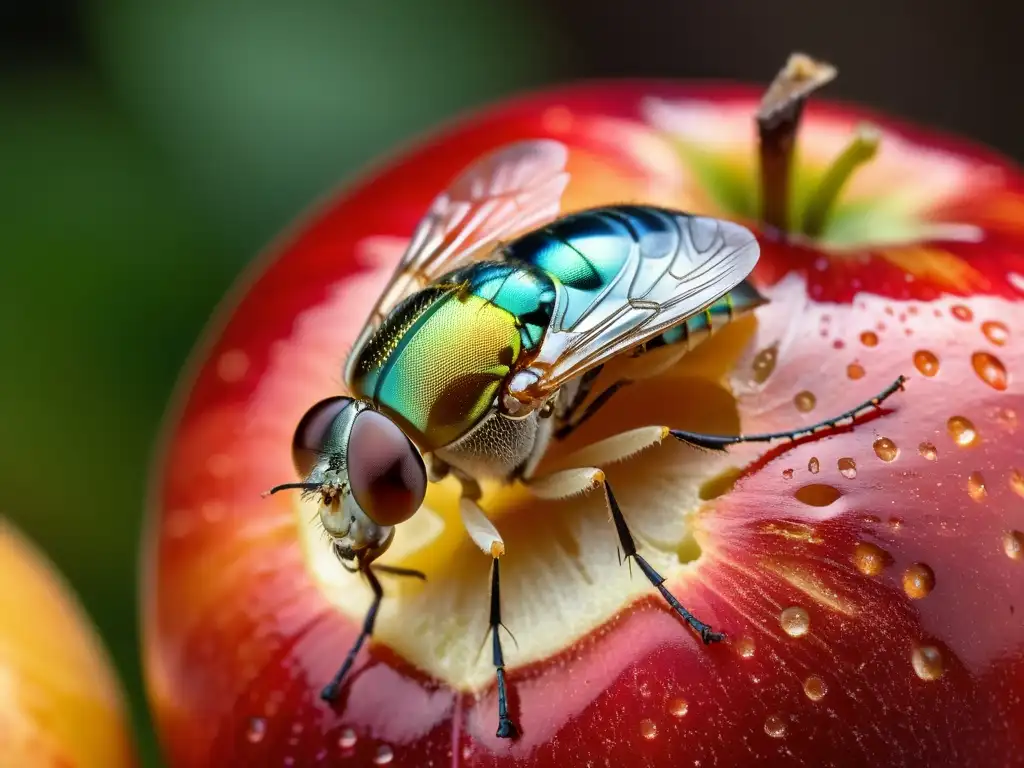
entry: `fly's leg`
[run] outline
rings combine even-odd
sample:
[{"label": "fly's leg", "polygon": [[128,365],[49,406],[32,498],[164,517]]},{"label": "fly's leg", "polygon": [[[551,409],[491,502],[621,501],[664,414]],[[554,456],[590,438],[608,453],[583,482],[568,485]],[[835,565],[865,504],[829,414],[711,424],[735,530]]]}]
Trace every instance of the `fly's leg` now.
[{"label": "fly's leg", "polygon": [[873,408],[878,409],[882,403],[898,391],[902,391],[906,378],[902,375],[876,396],[837,416],[797,429],[778,432],[749,435],[724,436],[703,434],[680,430],[670,430],[670,434],[676,439],[699,447],[717,450],[722,450],[730,445],[751,442],[768,442],[779,439],[792,440],[824,430],[837,428],[838,423],[847,420],[855,421],[860,412]]},{"label": "fly's leg", "polygon": [[[618,536],[620,548],[626,560],[633,559],[653,586],[657,588],[673,610],[699,635],[705,644],[724,640],[724,635],[715,631],[688,611],[664,585],[665,580],[636,549],[635,542],[612,490],[603,471],[593,467],[564,470],[531,482],[529,488],[538,498],[562,498],[584,492],[601,485]],[[659,443],[666,436],[667,430],[660,427],[646,428],[623,434],[597,444],[604,448],[609,461],[614,461],[616,449],[628,449],[627,455]]]},{"label": "fly's leg", "polygon": [[560,440],[564,439],[588,420],[611,399],[613,395],[625,386],[633,382],[629,379],[620,379],[602,390],[579,417],[565,422],[554,432],[555,439]]},{"label": "fly's leg", "polygon": [[500,610],[500,585],[499,572],[500,558],[494,558],[492,568],[490,607],[490,629],[492,636],[492,657],[497,679],[498,709],[498,727],[495,735],[500,738],[513,738],[518,735],[518,730],[510,718],[508,712],[507,695],[505,673],[505,666],[499,631],[502,626]]},{"label": "fly's leg", "polygon": [[497,678],[498,712],[498,725],[496,736],[500,738],[515,738],[519,732],[509,716],[505,664],[499,632],[502,627],[500,607],[500,573],[499,558],[505,553],[505,547],[499,532],[477,503],[479,488],[475,482],[463,478],[463,496],[460,500],[460,511],[463,523],[471,538],[483,552],[493,558],[491,577],[490,609],[489,622],[492,639],[492,656]]},{"label": "fly's leg", "polygon": [[374,571],[397,576],[404,576],[418,578],[425,581],[425,575],[419,571],[392,566],[378,565],[372,568],[367,564],[360,562],[359,570],[366,578],[374,594],[374,599],[365,617],[362,629],[356,640],[346,656],[341,666],[330,682],[324,687],[321,693],[321,699],[332,704],[336,699],[343,681],[350,670],[361,648],[367,639],[372,635],[379,608],[384,595],[382,587]]}]

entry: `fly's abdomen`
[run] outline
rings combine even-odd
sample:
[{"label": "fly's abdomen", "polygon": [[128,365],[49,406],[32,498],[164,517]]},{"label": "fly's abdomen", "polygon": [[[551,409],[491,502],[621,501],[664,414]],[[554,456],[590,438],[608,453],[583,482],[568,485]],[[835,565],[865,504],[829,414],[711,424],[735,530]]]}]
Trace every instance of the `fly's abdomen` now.
[{"label": "fly's abdomen", "polygon": [[694,314],[681,323],[667,330],[644,345],[644,351],[670,345],[684,345],[686,349],[691,349],[737,318],[764,304],[766,300],[749,281],[743,281],[737,287],[701,312]]},{"label": "fly's abdomen", "polygon": [[351,384],[357,395],[368,398],[391,416],[424,451],[432,451],[457,441],[484,417],[495,400],[500,387],[523,352],[537,347],[550,319],[555,290],[550,278],[538,271],[500,262],[478,262],[440,278],[435,284],[416,293],[397,305],[360,351],[354,365]]}]

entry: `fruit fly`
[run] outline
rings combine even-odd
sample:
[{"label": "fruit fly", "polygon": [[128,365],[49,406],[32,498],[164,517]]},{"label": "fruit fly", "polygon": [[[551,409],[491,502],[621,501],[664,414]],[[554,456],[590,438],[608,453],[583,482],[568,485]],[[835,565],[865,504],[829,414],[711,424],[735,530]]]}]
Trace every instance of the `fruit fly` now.
[{"label": "fruit fly", "polygon": [[460,514],[469,536],[491,559],[490,630],[498,696],[498,737],[514,737],[518,732],[508,713],[501,627],[499,559],[506,552],[501,535],[480,506],[480,480],[520,482],[538,498],[555,499],[590,491],[608,507],[623,555],[634,562],[675,611],[707,645],[724,637],[688,611],[664,585],[664,578],[641,555],[601,466],[657,445],[669,437],[699,447],[721,450],[734,443],[794,438],[833,426],[884,400],[902,386],[902,377],[872,400],[818,424],[787,432],[732,436],[705,435],[664,426],[645,427],[614,436],[589,447],[590,464],[540,477],[536,469],[547,451],[603,407],[625,380],[614,382],[584,406],[602,368],[612,359],[671,346],[675,359],[736,318],[767,302],[747,279],[760,256],[755,235],[735,223],[647,205],[611,205],[560,215],[560,200],[568,181],[566,146],[547,139],[520,142],[488,154],[462,172],[429,208],[345,363],[344,380],[351,395],[328,398],[311,407],[294,431],[293,459],[301,481],[281,484],[268,493],[297,488],[318,502],[319,518],[342,565],[363,575],[375,594],[359,636],[321,698],[333,702],[363,643],[372,633],[383,594],[378,573],[424,577],[421,573],[375,563],[394,540],[396,526],[414,516],[423,501],[427,484],[451,475],[461,482]]}]

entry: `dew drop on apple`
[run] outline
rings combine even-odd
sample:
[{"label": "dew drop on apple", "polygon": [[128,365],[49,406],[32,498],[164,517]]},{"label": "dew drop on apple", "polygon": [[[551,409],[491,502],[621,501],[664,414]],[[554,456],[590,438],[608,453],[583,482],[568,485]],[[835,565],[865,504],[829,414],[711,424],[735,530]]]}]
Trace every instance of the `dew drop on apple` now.
[{"label": "dew drop on apple", "polygon": [[847,375],[850,380],[857,380],[863,378],[866,372],[864,368],[860,363],[855,362],[849,364],[847,367]]},{"label": "dew drop on apple", "polygon": [[344,728],[339,735],[338,744],[343,750],[350,750],[354,748],[357,742],[357,736],[355,732],[352,728]]},{"label": "dew drop on apple", "polygon": [[816,398],[814,394],[805,390],[798,393],[794,398],[794,404],[799,411],[805,413],[810,412],[816,406]]},{"label": "dew drop on apple", "polygon": [[774,345],[758,352],[755,356],[752,364],[753,376],[756,383],[764,383],[770,376],[776,367],[778,350]]},{"label": "dew drop on apple", "polygon": [[952,315],[957,319],[966,322],[973,320],[973,313],[970,308],[963,305],[953,305],[950,310]]},{"label": "dew drop on apple", "polygon": [[982,332],[989,341],[998,346],[1004,346],[1009,337],[1009,330],[1005,324],[999,321],[985,321],[981,326]]},{"label": "dew drop on apple", "polygon": [[394,757],[394,753],[391,747],[385,744],[381,744],[377,749],[373,759],[374,765],[386,765],[391,763]]},{"label": "dew drop on apple", "polygon": [[935,575],[931,568],[923,563],[914,563],[905,570],[902,581],[905,593],[912,599],[921,599],[930,594],[935,585]]},{"label": "dew drop on apple", "polygon": [[825,484],[809,484],[799,488],[794,492],[794,497],[799,501],[810,506],[822,507],[829,506],[840,498],[842,494],[838,489],[833,486]]},{"label": "dew drop on apple", "polygon": [[808,463],[808,471],[812,474],[817,474],[820,470],[820,465],[819,461],[817,457],[811,457]]},{"label": "dew drop on apple", "polygon": [[880,437],[874,441],[873,448],[876,455],[885,462],[892,462],[899,456],[899,450],[896,444],[890,439],[886,437]]},{"label": "dew drop on apple", "polygon": [[1010,475],[1010,486],[1020,496],[1024,497],[1024,475],[1018,469],[1013,469]]},{"label": "dew drop on apple", "polygon": [[873,347],[877,346],[879,339],[878,335],[873,331],[868,330],[861,333],[860,336],[861,343],[865,346],[869,347]]},{"label": "dew drop on apple", "polygon": [[991,387],[999,391],[1006,391],[1008,383],[1008,376],[1005,366],[999,358],[989,353],[979,351],[972,354],[972,366],[979,378]]},{"label": "dew drop on apple", "polygon": [[855,479],[857,476],[856,462],[851,458],[847,457],[843,457],[838,460],[837,465],[842,476],[848,479]]},{"label": "dew drop on apple", "polygon": [[748,636],[744,636],[736,642],[737,651],[742,658],[753,658],[755,651],[755,644],[753,639]]},{"label": "dew drop on apple", "polygon": [[967,490],[969,495],[974,501],[979,502],[983,501],[987,495],[987,492],[984,479],[980,472],[975,471],[969,474],[967,482]]},{"label": "dew drop on apple", "polygon": [[1019,561],[1024,557],[1024,534],[1016,530],[1005,532],[1002,536],[1004,553],[1012,560]]},{"label": "dew drop on apple", "polygon": [[961,416],[953,416],[947,422],[947,429],[949,434],[953,439],[955,443],[961,447],[970,447],[976,443],[978,439],[978,433],[973,423],[968,418]]},{"label": "dew drop on apple", "polygon": [[780,715],[774,714],[767,717],[764,726],[766,734],[773,738],[781,738],[785,736],[787,728],[786,723]]},{"label": "dew drop on apple", "polygon": [[869,542],[860,542],[854,547],[853,560],[855,566],[861,574],[868,576],[875,576],[881,573],[885,566],[886,554],[881,548],[874,544]]},{"label": "dew drop on apple", "polygon": [[927,681],[933,681],[941,678],[944,672],[944,665],[942,655],[938,648],[926,645],[913,648],[911,659],[914,670],[920,679]]},{"label": "dew drop on apple", "polygon": [[810,618],[808,612],[803,608],[799,606],[793,606],[783,610],[780,615],[780,623],[784,631],[792,637],[802,637],[809,631]]},{"label": "dew drop on apple", "polygon": [[267,726],[266,719],[259,717],[252,717],[249,720],[246,732],[246,738],[251,743],[258,743],[262,741],[266,733]]},{"label": "dew drop on apple", "polygon": [[824,697],[827,692],[827,684],[820,677],[812,675],[805,680],[803,687],[805,694],[811,701],[819,701]]},{"label": "dew drop on apple", "polygon": [[924,441],[919,444],[919,452],[921,456],[930,461],[936,461],[938,455],[936,446],[932,443],[928,441]]},{"label": "dew drop on apple", "polygon": [[645,719],[641,721],[640,728],[641,734],[645,740],[652,740],[656,738],[658,731],[657,725],[652,719]]},{"label": "dew drop on apple", "polygon": [[913,361],[915,366],[919,372],[926,376],[931,377],[935,376],[939,370],[939,359],[934,353],[928,350],[916,350],[913,356]]},{"label": "dew drop on apple", "polygon": [[671,701],[669,705],[669,713],[675,717],[680,718],[685,717],[688,712],[688,703],[686,699],[682,698],[676,698]]},{"label": "dew drop on apple", "polygon": [[782,474],[784,478],[788,480],[793,478],[794,474],[794,470],[792,468],[784,469]]}]

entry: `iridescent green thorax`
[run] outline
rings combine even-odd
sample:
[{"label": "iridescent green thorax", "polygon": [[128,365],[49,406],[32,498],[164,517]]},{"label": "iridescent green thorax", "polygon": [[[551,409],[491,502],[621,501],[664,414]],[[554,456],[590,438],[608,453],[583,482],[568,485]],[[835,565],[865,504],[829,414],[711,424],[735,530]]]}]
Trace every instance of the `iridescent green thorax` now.
[{"label": "iridescent green thorax", "polygon": [[527,266],[498,262],[478,262],[451,273],[400,303],[364,345],[354,366],[351,384],[357,396],[368,398],[395,419],[423,451],[432,451],[456,441],[479,422],[495,399],[500,386],[524,350],[535,349],[550,321],[555,292],[553,281],[541,271]]}]

